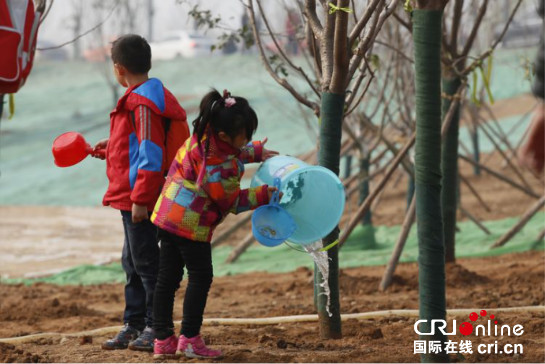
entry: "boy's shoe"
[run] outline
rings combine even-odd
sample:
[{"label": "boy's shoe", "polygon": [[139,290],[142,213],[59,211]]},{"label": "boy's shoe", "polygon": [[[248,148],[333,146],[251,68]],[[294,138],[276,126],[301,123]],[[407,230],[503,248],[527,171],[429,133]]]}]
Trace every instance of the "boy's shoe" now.
[{"label": "boy's shoe", "polygon": [[218,358],[222,356],[222,352],[219,350],[214,350],[209,348],[205,345],[204,341],[200,335],[191,338],[187,338],[182,334],[179,339],[176,354],[185,354],[186,357],[193,358],[209,359]]},{"label": "boy's shoe", "polygon": [[101,345],[102,349],[109,350],[126,349],[131,341],[137,338],[140,333],[136,328],[132,327],[126,324],[115,337],[106,341]]},{"label": "boy's shoe", "polygon": [[146,327],[135,340],[131,341],[128,345],[128,348],[131,350],[152,352],[154,349],[154,344],[155,334],[152,328]]},{"label": "boy's shoe", "polygon": [[178,338],[174,335],[173,335],[163,340],[155,339],[154,342],[154,349],[153,347],[154,358],[159,359],[169,358],[181,356],[177,352]]}]

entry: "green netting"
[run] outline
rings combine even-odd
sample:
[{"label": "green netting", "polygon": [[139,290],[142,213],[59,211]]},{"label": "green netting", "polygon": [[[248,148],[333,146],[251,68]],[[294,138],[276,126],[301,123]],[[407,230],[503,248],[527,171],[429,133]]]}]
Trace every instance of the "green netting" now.
[{"label": "green netting", "polygon": [[[91,143],[107,136],[109,128],[109,113],[112,107],[112,96],[97,64],[76,62],[48,63],[37,61],[25,85],[15,96],[17,110],[13,120],[2,119],[0,130],[0,204],[27,205],[55,205],[86,206],[99,205],[107,185],[104,163],[90,159],[70,168],[61,169],[54,166],[51,152],[51,145],[54,138],[63,132],[73,130],[82,132]],[[269,137],[269,147],[285,154],[297,155],[314,147],[315,139],[307,130],[300,110],[304,110],[309,120],[315,120],[311,111],[301,107],[288,92],[274,82],[255,55],[247,54],[224,57],[206,57],[198,60],[187,59],[159,62],[154,62],[151,75],[164,81],[174,94],[183,96],[182,105],[188,109],[188,120],[193,120],[199,100],[213,85],[219,89],[227,88],[235,94],[247,96],[259,117],[259,126],[255,138]],[[497,50],[494,55],[494,65],[491,85],[494,98],[498,100],[529,92],[531,84],[525,77],[526,70],[521,64],[524,59],[531,60],[535,59],[536,47],[516,50]],[[526,127],[522,124],[514,133],[508,133],[510,142],[515,145]],[[361,105],[369,110],[373,110],[379,100],[371,98]],[[295,77],[289,77],[296,89],[305,89],[304,82]],[[502,120],[502,126],[506,132],[521,118],[514,116],[508,125]],[[482,151],[487,152],[493,147],[481,136]],[[460,135],[465,144],[469,145],[469,135],[462,129]],[[78,83],[73,82],[74,74],[78,74]],[[305,68],[305,61],[298,62]],[[524,120],[525,125],[529,122],[529,117]],[[217,72],[226,69],[230,72]]]},{"label": "green netting", "polygon": [[[457,246],[456,254],[457,258],[480,257],[527,251],[532,249],[539,250],[545,249],[545,245],[543,241],[536,242],[536,238],[544,227],[545,213],[541,212],[534,216],[522,230],[510,241],[503,247],[491,250],[489,248],[495,241],[512,227],[520,219],[515,217],[501,220],[484,222],[485,226],[491,231],[491,235],[487,235],[470,221],[458,222],[459,231],[456,236]],[[269,248],[258,245],[254,245],[245,252],[235,264],[224,263],[231,251],[231,247],[218,247],[213,250],[214,272],[216,276],[232,275],[251,272],[264,271],[273,273],[290,272],[302,266],[312,268],[313,262],[309,255],[295,250],[284,244],[274,248]],[[363,250],[360,244],[368,232],[369,227],[358,226],[354,231],[339,253],[339,263],[341,268],[383,265],[387,263],[400,232],[401,226],[387,227],[383,226],[373,227],[377,244],[375,249]],[[51,276],[34,279],[2,279],[3,283],[22,283],[45,282],[63,285],[91,284],[125,282],[125,276],[119,262],[104,266],[97,266],[85,265],[76,267]],[[416,228],[412,228],[400,259],[400,262],[415,262],[418,255],[417,245]]]}]

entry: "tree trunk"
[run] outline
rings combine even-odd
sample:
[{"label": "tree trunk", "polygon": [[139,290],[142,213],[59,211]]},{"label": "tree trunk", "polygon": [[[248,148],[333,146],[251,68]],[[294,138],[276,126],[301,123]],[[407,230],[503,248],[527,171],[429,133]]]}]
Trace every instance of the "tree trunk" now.
[{"label": "tree trunk", "polygon": [[477,164],[474,165],[474,175],[479,176],[481,171],[480,167],[478,163],[480,162],[480,151],[479,142],[478,129],[476,128],[471,128],[471,135],[473,147],[474,159]]},{"label": "tree trunk", "polygon": [[[433,10],[425,10],[417,9],[413,11],[413,24],[416,106],[415,187],[416,209],[419,249],[419,305],[420,319],[427,321],[420,325],[420,332],[430,332],[430,324],[432,319],[445,319],[446,313],[445,282],[445,260],[440,198],[441,194],[441,63],[442,6]],[[436,354],[426,353],[421,356],[422,362],[448,362],[448,356],[442,351]],[[445,336],[437,329],[435,335],[421,336],[420,340],[431,341],[439,341],[444,348]],[[422,2],[436,7],[441,1]]]},{"label": "tree trunk", "polygon": [[[370,156],[367,154],[360,159],[360,181],[362,181],[360,185],[360,191],[358,205],[361,205],[369,195],[369,161]],[[372,216],[370,208],[362,218],[361,225],[372,225]]]},{"label": "tree trunk", "polygon": [[[445,251],[445,258],[446,262],[455,262],[455,244],[456,222],[457,200],[457,193],[458,189],[457,185],[458,165],[458,144],[460,109],[459,102],[455,110],[443,141],[442,152],[442,179],[441,202]],[[444,98],[442,102],[442,120],[448,111],[452,102],[448,97],[456,94],[461,84],[460,78],[456,77],[452,78],[443,78],[443,91],[447,98]]]},{"label": "tree trunk", "polygon": [[352,159],[353,159],[351,154],[347,154],[345,157],[345,163],[344,178],[346,179],[350,177],[352,173],[352,167],[351,169],[352,163]]},{"label": "tree trunk", "polygon": [[[327,45],[324,49],[326,55],[332,55],[332,73],[330,82],[324,82],[328,77],[324,77],[321,99],[321,110],[319,165],[327,168],[337,175],[339,175],[342,129],[348,73],[349,68],[347,31],[348,27],[348,13],[340,10],[327,15],[330,26],[334,26],[334,32],[326,31],[322,42],[327,43],[332,42],[333,49],[331,54],[327,49]],[[339,284],[339,271],[338,255],[339,245],[337,244],[327,251],[329,262],[328,281],[330,292],[330,304],[329,309],[331,316],[327,313],[327,297],[322,286],[316,284],[322,281],[320,272],[315,265],[315,297],[320,324],[320,336],[325,339],[337,339],[342,338],[340,309]],[[339,230],[337,226],[329,235],[322,239],[323,245],[327,246],[339,238]],[[342,8],[349,6],[349,0],[338,0],[336,5]]]},{"label": "tree trunk", "polygon": [[[469,127],[469,132],[470,132],[473,149],[473,157],[475,162],[480,164],[480,156],[479,137],[477,125],[478,125],[478,111],[474,105],[469,105],[469,108],[468,108],[472,121]],[[476,164],[474,166],[474,175],[479,176],[481,172],[480,165]]]},{"label": "tree trunk", "polygon": [[148,32],[147,37],[148,37],[147,41],[152,43],[153,39],[153,21],[154,15],[153,0],[147,0],[147,7],[148,27]]},{"label": "tree trunk", "polygon": [[83,18],[83,14],[79,12],[74,18],[75,25],[74,26],[74,38],[75,40],[73,44],[73,59],[76,60],[82,60],[81,41],[78,37],[80,36],[81,32]]},{"label": "tree trunk", "polygon": [[[361,219],[361,224],[364,231],[358,249],[362,250],[375,249],[377,246],[374,228],[372,222],[372,214],[371,209],[368,209]],[[361,181],[359,188],[360,192],[358,205],[361,205],[369,195],[369,179],[370,153],[364,152],[360,160],[360,180]]]},{"label": "tree trunk", "polygon": [[[324,92],[322,95],[321,110],[319,165],[323,166],[329,169],[338,176],[339,173],[340,152],[341,146],[342,124],[344,109],[344,95],[340,94]],[[329,309],[332,314],[331,318],[326,311],[327,299],[323,289],[319,284],[324,280],[316,265],[314,270],[315,274],[315,300],[320,322],[320,334],[322,338],[329,339],[342,338],[340,311],[340,306],[338,276],[338,244],[327,251],[329,259],[329,269],[328,280],[330,291],[330,305]],[[326,246],[338,239],[339,235],[339,229],[335,228],[328,236],[323,239],[323,245]]]},{"label": "tree trunk", "polygon": [[415,182],[414,175],[408,174],[407,173],[408,179],[407,185],[406,204],[406,211],[408,211],[412,202],[415,189]]}]

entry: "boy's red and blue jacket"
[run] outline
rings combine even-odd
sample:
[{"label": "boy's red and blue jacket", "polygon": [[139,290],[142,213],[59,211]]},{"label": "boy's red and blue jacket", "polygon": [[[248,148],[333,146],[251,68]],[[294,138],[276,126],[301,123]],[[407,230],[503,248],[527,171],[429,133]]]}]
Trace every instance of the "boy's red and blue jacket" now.
[{"label": "boy's red and blue jacket", "polygon": [[244,163],[261,162],[263,147],[261,142],[254,142],[239,150],[218,138],[212,133],[206,158],[203,158],[203,150],[206,143],[206,135],[199,146],[195,134],[180,148],[171,166],[164,186],[150,220],[159,227],[169,232],[195,241],[210,242],[215,228],[229,213],[238,213],[256,208],[269,202],[267,185],[246,189],[240,189],[240,180],[244,172]]},{"label": "boy's red and blue jacket", "polygon": [[107,176],[109,180],[109,185],[103,200],[103,205],[107,205],[120,210],[130,211],[133,203],[147,206],[148,211],[152,211],[164,181],[164,171],[170,166],[166,166],[165,147],[165,130],[164,119],[178,119],[185,120],[186,112],[179,104],[175,97],[166,89],[158,79],[152,78],[145,82],[129,88],[119,100],[116,107],[110,114],[110,135],[106,151]]}]

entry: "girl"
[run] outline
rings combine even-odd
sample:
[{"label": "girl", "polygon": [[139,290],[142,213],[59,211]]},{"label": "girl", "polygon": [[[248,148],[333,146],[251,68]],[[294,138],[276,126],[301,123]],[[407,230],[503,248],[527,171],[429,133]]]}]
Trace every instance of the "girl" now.
[{"label": "girl", "polygon": [[[154,296],[154,329],[156,337],[154,347],[154,358],[184,354],[188,357],[213,358],[221,356],[221,351],[207,348],[200,334],[207,297],[213,276],[210,241],[215,228],[229,212],[236,213],[251,210],[268,203],[275,188],[264,186],[240,190],[240,180],[244,171],[244,163],[261,162],[279,153],[265,149],[266,138],[261,142],[248,143],[256,129],[258,124],[257,116],[245,98],[233,97],[226,91],[221,95],[215,89],[204,96],[200,104],[200,113],[193,123],[194,129],[193,135],[179,150],[171,166],[164,186],[150,220],[159,227],[158,235],[161,242],[159,274]],[[174,335],[172,316],[175,291],[179,288],[185,266],[188,272],[189,279],[184,299],[182,327],[179,339]]]}]

